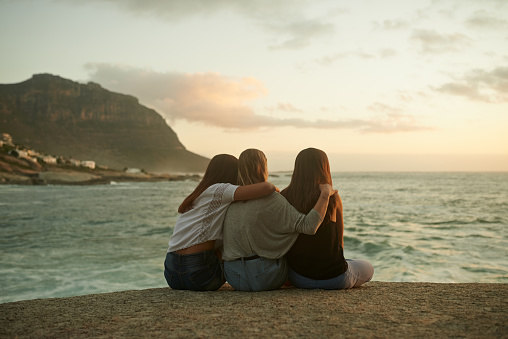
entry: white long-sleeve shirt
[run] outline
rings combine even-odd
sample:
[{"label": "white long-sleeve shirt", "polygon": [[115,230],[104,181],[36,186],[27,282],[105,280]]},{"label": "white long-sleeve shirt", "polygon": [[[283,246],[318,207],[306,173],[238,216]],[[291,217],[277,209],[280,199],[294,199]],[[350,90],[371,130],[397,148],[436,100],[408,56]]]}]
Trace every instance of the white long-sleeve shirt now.
[{"label": "white long-sleeve shirt", "polygon": [[[187,248],[211,240],[222,240],[222,229],[224,217],[228,206],[234,201],[234,194],[238,186],[227,183],[219,183],[210,186],[199,196],[194,201],[192,205],[192,209],[180,215],[176,223],[173,234],[168,244],[168,248],[167,252],[172,252]],[[220,246],[216,242],[216,247]]]}]

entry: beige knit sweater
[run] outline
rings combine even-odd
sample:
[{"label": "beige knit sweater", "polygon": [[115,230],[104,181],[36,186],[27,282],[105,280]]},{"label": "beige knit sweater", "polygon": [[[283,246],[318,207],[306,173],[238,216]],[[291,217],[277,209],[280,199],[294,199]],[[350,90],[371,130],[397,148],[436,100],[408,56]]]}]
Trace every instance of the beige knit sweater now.
[{"label": "beige knit sweater", "polygon": [[283,257],[289,250],[296,240],[299,233],[314,235],[322,221],[320,214],[314,208],[306,215],[299,212],[279,193],[275,192],[267,196],[252,200],[235,202],[230,205],[226,213],[223,229],[223,259],[227,261],[250,256],[256,254],[263,258],[276,259]]}]

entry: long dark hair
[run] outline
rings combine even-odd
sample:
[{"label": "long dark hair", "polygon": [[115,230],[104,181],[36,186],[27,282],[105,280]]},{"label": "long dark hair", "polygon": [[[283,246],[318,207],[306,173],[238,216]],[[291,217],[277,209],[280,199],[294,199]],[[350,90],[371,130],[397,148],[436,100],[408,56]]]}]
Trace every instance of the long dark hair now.
[{"label": "long dark hair", "polygon": [[178,209],[178,213],[184,213],[191,209],[193,201],[210,186],[217,183],[229,183],[237,185],[238,181],[238,159],[232,155],[226,154],[220,154],[213,157],[209,163],[201,181],[192,193],[188,196],[187,196]]},{"label": "long dark hair", "polygon": [[[301,213],[307,214],[314,206],[320,194],[319,184],[328,184],[332,185],[332,181],[329,163],[326,153],[318,149],[312,148],[308,148],[301,151],[297,156],[295,161],[295,165],[290,184],[281,193],[288,201],[292,205]],[[325,217],[325,220],[329,220],[332,212],[336,208],[337,202],[333,196],[329,199],[329,203]]]}]

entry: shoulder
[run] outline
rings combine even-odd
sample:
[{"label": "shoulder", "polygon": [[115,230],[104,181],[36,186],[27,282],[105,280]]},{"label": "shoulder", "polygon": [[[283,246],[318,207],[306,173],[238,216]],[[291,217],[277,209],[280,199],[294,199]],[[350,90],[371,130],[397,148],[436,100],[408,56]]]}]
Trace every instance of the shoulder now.
[{"label": "shoulder", "polygon": [[244,210],[248,210],[265,211],[270,208],[276,206],[280,206],[281,203],[284,203],[285,198],[281,196],[278,192],[274,192],[266,196],[261,197],[254,199],[241,201],[237,201],[230,206],[230,209]]},{"label": "shoulder", "polygon": [[261,197],[251,200],[250,201],[254,202],[271,203],[280,203],[287,202],[285,198],[278,192],[275,191],[265,196]]},{"label": "shoulder", "polygon": [[278,202],[287,203],[288,203],[286,199],[283,195],[278,192],[274,192],[267,196],[269,197],[273,200]]},{"label": "shoulder", "polygon": [[234,195],[236,190],[239,186],[228,183],[219,183],[212,185],[206,190],[210,191],[205,191],[208,198],[215,202],[219,201],[223,204],[228,204],[234,201]]},{"label": "shoulder", "polygon": [[288,202],[284,196],[277,192],[273,192],[267,196],[259,199],[257,200],[260,200],[269,207],[277,208],[286,207],[292,207],[292,205]]},{"label": "shoulder", "polygon": [[214,194],[218,192],[222,193],[226,191],[232,191],[234,192],[239,186],[228,183],[217,183],[208,187],[204,192],[205,193]]}]

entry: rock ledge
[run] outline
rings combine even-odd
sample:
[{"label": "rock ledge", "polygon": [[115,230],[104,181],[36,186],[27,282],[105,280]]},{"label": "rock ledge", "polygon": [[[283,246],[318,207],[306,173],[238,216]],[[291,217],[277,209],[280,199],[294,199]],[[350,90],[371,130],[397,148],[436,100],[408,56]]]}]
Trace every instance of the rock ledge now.
[{"label": "rock ledge", "polygon": [[89,295],[64,298],[31,300],[0,304],[0,336],[5,338],[114,337],[291,337],[398,338],[458,337],[473,338],[508,338],[508,284],[454,284],[370,282],[362,287],[350,290],[331,291],[288,288],[272,291],[252,293],[235,291],[227,285],[215,292],[201,292],[181,291],[162,288]]}]

